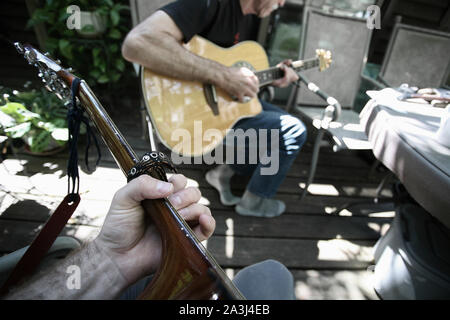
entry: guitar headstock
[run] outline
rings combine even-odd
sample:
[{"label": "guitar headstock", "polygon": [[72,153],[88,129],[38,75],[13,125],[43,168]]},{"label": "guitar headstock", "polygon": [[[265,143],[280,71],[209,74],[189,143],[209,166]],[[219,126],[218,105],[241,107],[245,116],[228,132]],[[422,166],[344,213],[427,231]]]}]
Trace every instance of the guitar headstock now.
[{"label": "guitar headstock", "polygon": [[319,60],[319,70],[322,71],[330,67],[330,65],[332,61],[331,56],[331,52],[328,50],[321,49],[317,49],[316,52],[317,57]]},{"label": "guitar headstock", "polygon": [[17,41],[14,45],[19,53],[23,55],[30,65],[37,67],[39,72],[38,75],[44,83],[46,88],[56,94],[60,99],[65,100],[70,99],[71,95],[70,87],[75,76],[70,73],[72,69],[62,69],[60,60],[54,60],[49,57],[48,53],[43,54],[30,45],[23,45]]}]

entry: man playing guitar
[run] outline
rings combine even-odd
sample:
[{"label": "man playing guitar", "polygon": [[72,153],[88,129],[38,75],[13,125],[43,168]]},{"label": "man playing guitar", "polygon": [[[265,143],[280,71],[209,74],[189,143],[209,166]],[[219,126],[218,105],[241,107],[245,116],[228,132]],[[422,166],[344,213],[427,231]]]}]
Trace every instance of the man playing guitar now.
[{"label": "man playing guitar", "polygon": [[[179,0],[163,7],[134,28],[127,36],[122,47],[123,56],[128,60],[139,64],[157,73],[181,79],[213,84],[223,89],[242,103],[257,97],[259,85],[258,79],[252,71],[247,68],[229,67],[191,53],[182,46],[197,34],[222,47],[229,47],[241,41],[256,39],[259,18],[267,16],[274,10],[284,4],[285,0]],[[273,217],[281,215],[285,210],[285,204],[281,201],[272,199],[306,139],[306,128],[302,122],[279,108],[261,100],[263,111],[255,117],[239,120],[232,129],[254,129],[279,130],[279,149],[270,151],[270,138],[268,142],[269,153],[278,152],[279,168],[275,175],[261,175],[262,163],[254,164],[223,164],[208,172],[206,176],[207,181],[219,191],[221,202],[225,205],[235,205],[238,214],[260,217]],[[231,193],[230,180],[235,173],[252,176],[243,195],[240,199]],[[279,65],[284,71],[284,77],[273,82],[272,86],[285,87],[299,78],[286,62]],[[238,152],[248,152],[251,146],[246,145]]]}]

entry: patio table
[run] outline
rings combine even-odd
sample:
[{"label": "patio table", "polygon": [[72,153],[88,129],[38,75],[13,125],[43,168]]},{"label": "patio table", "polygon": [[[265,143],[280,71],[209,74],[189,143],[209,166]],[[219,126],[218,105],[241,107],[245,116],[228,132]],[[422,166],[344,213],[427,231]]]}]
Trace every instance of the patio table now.
[{"label": "patio table", "polygon": [[367,91],[371,99],[360,113],[360,120],[369,140],[372,144],[372,149],[375,157],[394,173],[412,197],[426,210],[448,228],[450,228],[450,148],[439,143],[436,139],[436,133],[440,127],[441,117],[445,115],[446,109],[434,107],[429,104],[425,104],[401,101],[397,98],[402,94],[390,87],[379,91]]}]

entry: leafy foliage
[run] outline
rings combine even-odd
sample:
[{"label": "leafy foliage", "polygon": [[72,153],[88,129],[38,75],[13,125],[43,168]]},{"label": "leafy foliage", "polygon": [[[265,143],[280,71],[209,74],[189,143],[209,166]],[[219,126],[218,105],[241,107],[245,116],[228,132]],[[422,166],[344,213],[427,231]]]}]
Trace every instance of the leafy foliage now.
[{"label": "leafy foliage", "polygon": [[[92,86],[99,84],[118,84],[120,79],[126,74],[133,74],[132,71],[126,72],[127,65],[121,55],[120,47],[123,39],[130,27],[129,7],[125,4],[129,1],[95,0],[44,0],[40,8],[36,9],[28,23],[28,27],[38,23],[44,23],[48,34],[45,48],[53,57],[62,57],[63,65],[74,69],[74,73],[86,80]],[[67,28],[67,20],[72,13],[66,9],[72,5],[77,5],[81,11],[91,11],[96,13],[101,19],[106,28],[103,34],[91,39],[86,39],[76,30]],[[80,31],[92,31],[93,25],[87,25]]]},{"label": "leafy foliage", "polygon": [[42,152],[65,144],[68,139],[68,133],[66,115],[66,109],[58,98],[44,89],[20,92],[6,88],[0,87],[0,133],[14,139],[19,138],[24,140],[32,152]]}]

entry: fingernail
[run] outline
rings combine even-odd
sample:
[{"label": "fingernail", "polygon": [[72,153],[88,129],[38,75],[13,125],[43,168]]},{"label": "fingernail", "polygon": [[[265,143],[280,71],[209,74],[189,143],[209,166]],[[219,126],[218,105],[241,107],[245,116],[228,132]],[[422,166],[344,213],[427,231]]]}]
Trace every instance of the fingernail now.
[{"label": "fingernail", "polygon": [[172,187],[172,185],[173,184],[162,181],[159,181],[157,185],[157,190],[162,193],[165,193],[170,191]]}]

